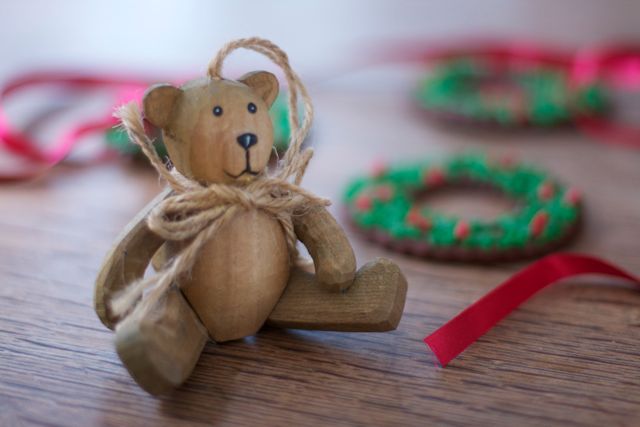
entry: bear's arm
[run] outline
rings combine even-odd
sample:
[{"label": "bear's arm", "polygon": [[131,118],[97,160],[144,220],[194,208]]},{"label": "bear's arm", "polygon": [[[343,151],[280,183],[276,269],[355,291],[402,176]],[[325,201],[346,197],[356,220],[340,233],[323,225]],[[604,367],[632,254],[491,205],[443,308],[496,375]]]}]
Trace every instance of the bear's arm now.
[{"label": "bear's arm", "polygon": [[305,245],[313,259],[318,283],[328,290],[333,291],[341,291],[346,289],[353,283],[356,269],[356,262],[353,250],[343,230],[330,213],[323,207],[316,207],[306,212],[302,215],[294,215],[293,220],[295,232],[300,241]]},{"label": "bear's arm", "polygon": [[153,208],[170,194],[171,189],[165,189],[137,214],[118,237],[114,245],[104,261],[96,281],[94,295],[94,307],[97,314],[103,324],[112,330],[120,320],[110,312],[109,303],[113,296],[133,281],[142,277],[152,257],[164,241],[148,228],[146,220],[149,213]]}]

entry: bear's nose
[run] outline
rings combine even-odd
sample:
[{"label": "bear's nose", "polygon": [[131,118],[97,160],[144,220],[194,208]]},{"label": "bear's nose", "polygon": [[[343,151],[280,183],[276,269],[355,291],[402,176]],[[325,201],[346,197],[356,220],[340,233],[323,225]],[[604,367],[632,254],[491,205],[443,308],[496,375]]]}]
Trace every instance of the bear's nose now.
[{"label": "bear's nose", "polygon": [[256,135],[252,133],[244,133],[237,138],[237,142],[246,150],[247,150],[258,142],[258,139]]}]

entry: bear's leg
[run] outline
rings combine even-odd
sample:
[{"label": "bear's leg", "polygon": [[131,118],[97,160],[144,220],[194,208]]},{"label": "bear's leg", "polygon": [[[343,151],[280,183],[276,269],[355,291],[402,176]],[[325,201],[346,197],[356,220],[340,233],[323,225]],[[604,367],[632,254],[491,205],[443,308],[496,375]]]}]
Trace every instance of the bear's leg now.
[{"label": "bear's leg", "polygon": [[136,382],[146,391],[155,395],[164,393],[179,386],[188,378],[197,362],[208,337],[207,331],[180,291],[174,288],[146,312],[139,315],[126,317],[116,328],[116,350],[123,363]]},{"label": "bear's leg", "polygon": [[407,282],[397,265],[387,259],[378,259],[363,266],[356,274],[353,284],[345,292],[330,292],[318,285],[315,275],[298,269],[293,271],[287,287],[278,303],[268,318],[268,324],[284,328],[364,332],[368,331],[375,332],[388,331],[396,328],[400,320],[404,306],[407,288]]}]

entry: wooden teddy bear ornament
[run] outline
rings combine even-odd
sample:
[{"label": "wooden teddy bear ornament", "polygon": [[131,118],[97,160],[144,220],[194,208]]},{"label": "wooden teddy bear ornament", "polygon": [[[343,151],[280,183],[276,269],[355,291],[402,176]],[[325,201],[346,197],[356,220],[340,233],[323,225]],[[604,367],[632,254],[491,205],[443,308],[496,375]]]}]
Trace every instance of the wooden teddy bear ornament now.
[{"label": "wooden teddy bear ornament", "polygon": [[[105,326],[116,330],[116,349],[123,363],[140,386],[152,394],[159,394],[181,385],[191,373],[208,338],[220,343],[253,335],[266,323],[276,327],[341,331],[386,331],[395,329],[401,317],[408,284],[396,264],[381,258],[356,270],[354,253],[343,231],[325,208],[327,202],[298,187],[312,152],[300,148],[311,122],[312,108],[307,92],[289,65],[284,52],[270,42],[260,39],[242,39],[226,45],[211,63],[208,77],[188,82],[180,88],[169,85],[155,85],[146,92],[143,100],[144,118],[161,129],[174,169],[170,170],[162,163],[144,132],[142,117],[135,104],[124,106],[118,113],[132,140],[138,143],[170,187],[143,209],[126,228],[102,266],[95,288],[95,310]],[[296,112],[297,93],[301,93],[306,114],[300,127],[295,113],[290,115],[292,134],[291,146],[274,172],[266,172],[273,144],[273,130],[268,110],[278,93],[277,77],[265,71],[249,73],[236,81],[219,78],[222,61],[233,50],[243,47],[263,53],[284,69],[290,88],[290,112]],[[295,266],[297,239],[305,245],[314,261],[315,275]],[[143,277],[150,260],[160,250],[166,260],[155,275]]]}]

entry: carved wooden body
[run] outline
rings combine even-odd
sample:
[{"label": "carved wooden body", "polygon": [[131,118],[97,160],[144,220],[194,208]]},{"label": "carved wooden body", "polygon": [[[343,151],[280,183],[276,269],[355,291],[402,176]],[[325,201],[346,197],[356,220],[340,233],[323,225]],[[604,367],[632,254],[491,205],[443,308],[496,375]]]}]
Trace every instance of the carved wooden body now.
[{"label": "carved wooden body", "polygon": [[261,212],[255,210],[242,213],[225,225],[205,246],[189,277],[179,284],[187,299],[198,315],[214,341],[219,342],[236,339],[255,334],[262,326],[280,298],[288,282],[290,269],[289,256],[284,234],[280,225],[275,219]]}]

